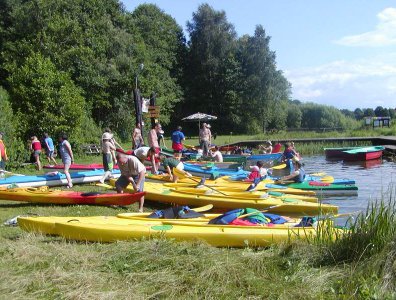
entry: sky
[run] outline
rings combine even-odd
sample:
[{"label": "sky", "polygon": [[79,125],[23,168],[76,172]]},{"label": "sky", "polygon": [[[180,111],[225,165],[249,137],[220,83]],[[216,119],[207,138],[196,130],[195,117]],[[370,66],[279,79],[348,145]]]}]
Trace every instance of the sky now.
[{"label": "sky", "polygon": [[312,102],[334,106],[341,109],[372,108],[379,106],[396,108],[396,2],[388,0],[333,0],[329,1],[311,0],[210,0],[206,1],[186,0],[122,0],[128,11],[132,11],[139,5],[145,3],[155,4],[165,12],[173,17],[185,31],[187,21],[192,20],[192,15],[202,3],[207,3],[217,10],[224,10],[230,23],[234,25],[239,37],[245,34],[253,35],[256,25],[261,24],[271,38],[270,49],[276,52],[278,69],[282,70],[292,86],[292,98],[305,102]]}]

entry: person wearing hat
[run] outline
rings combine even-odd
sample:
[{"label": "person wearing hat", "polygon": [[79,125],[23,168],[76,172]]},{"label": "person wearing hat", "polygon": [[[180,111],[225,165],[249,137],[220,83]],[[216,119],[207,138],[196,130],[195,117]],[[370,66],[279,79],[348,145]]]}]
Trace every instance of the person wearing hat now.
[{"label": "person wearing hat", "polygon": [[293,181],[297,183],[302,183],[305,179],[305,171],[302,167],[302,163],[296,157],[292,159],[294,170],[289,175],[281,177],[280,181],[292,180]]},{"label": "person wearing hat", "polygon": [[108,127],[104,129],[104,133],[103,133],[101,141],[102,141],[104,136],[106,133],[111,134],[111,142],[115,147],[120,149],[123,150],[122,146],[115,140],[114,135],[113,135],[111,130]]},{"label": "person wearing hat", "polygon": [[68,184],[67,183],[67,188],[69,188],[73,187],[72,181],[70,176],[69,169],[74,160],[73,152],[70,144],[68,140],[68,136],[66,134],[62,134],[59,138],[60,145],[59,150],[62,161],[64,165],[64,171]]},{"label": "person wearing hat", "polygon": [[114,152],[116,149],[112,141],[113,136],[111,133],[105,132],[102,136],[101,146],[103,167],[105,172],[103,176],[99,181],[99,182],[103,184],[105,180],[109,178],[113,169],[115,163],[117,163],[116,158]]},{"label": "person wearing hat", "polygon": [[[132,184],[133,188],[136,192],[144,192],[145,173],[146,169],[144,165],[140,161],[137,157],[123,154],[121,153],[117,153],[117,159],[119,168],[121,175],[117,180],[115,184],[116,189],[118,193],[123,193],[123,189],[127,187],[130,184]],[[144,195],[139,200],[139,212],[143,212],[144,200]]]},{"label": "person wearing hat", "polygon": [[0,170],[5,170],[6,164],[6,162],[8,159],[6,148],[6,147],[3,141],[3,137],[4,133],[2,132],[0,132]]},{"label": "person wearing hat", "polygon": [[174,154],[175,158],[180,159],[182,155],[183,146],[182,141],[186,140],[185,139],[185,137],[182,131],[181,132],[182,128],[181,126],[178,126],[176,130],[172,133],[172,138],[171,136],[172,142],[172,147]]},{"label": "person wearing hat", "polygon": [[211,131],[206,123],[203,123],[201,128],[199,132],[200,146],[203,151],[203,155],[206,156],[210,155],[209,154],[209,146],[211,143]]}]

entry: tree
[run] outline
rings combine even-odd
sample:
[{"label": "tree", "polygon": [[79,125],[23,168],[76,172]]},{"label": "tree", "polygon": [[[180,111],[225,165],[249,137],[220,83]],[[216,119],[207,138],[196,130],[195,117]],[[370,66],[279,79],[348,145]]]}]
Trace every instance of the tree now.
[{"label": "tree", "polygon": [[23,65],[19,68],[14,70],[13,75],[9,77],[9,82],[12,87],[11,91],[12,103],[14,109],[17,113],[20,126],[21,135],[26,138],[32,135],[41,136],[44,132],[55,133],[65,132],[72,134],[81,129],[80,127],[84,114],[85,103],[80,90],[73,82],[67,73],[58,71],[53,63],[48,58],[44,58],[40,53],[34,53],[28,57]]},{"label": "tree", "polygon": [[375,115],[375,114],[374,110],[370,108],[365,108],[367,109],[363,109],[364,115],[364,117],[374,117]]},{"label": "tree", "polygon": [[[225,103],[232,102],[237,98],[235,89],[233,90],[234,85],[231,81],[235,78],[232,74],[234,69],[238,71],[238,64],[234,58],[234,54],[236,33],[232,24],[228,22],[224,11],[216,11],[207,4],[199,5],[198,11],[193,14],[192,21],[187,23],[187,27],[190,37],[189,50],[187,56],[187,61],[185,69],[186,78],[185,85],[186,101],[180,105],[184,105],[186,115],[198,111],[216,115],[229,115],[227,109],[228,105]],[[222,123],[223,129],[228,127],[230,123]]]},{"label": "tree", "polygon": [[358,108],[357,107],[354,111],[354,115],[356,120],[360,120],[363,119],[364,115],[364,113],[362,109]]},{"label": "tree", "polygon": [[298,105],[297,105],[290,103],[287,107],[287,123],[286,123],[288,128],[300,128],[301,126],[302,118],[302,114],[301,110]]}]

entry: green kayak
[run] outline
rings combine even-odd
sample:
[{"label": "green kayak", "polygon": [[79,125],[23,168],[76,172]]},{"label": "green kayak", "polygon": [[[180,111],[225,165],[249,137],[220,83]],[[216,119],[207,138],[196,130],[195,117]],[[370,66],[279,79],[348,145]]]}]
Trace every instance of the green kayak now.
[{"label": "green kayak", "polygon": [[295,183],[285,184],[286,187],[305,190],[317,191],[320,195],[320,193],[327,194],[342,194],[340,195],[349,194],[357,194],[358,187],[356,185],[352,184],[336,184],[328,183],[313,181],[305,181],[301,183]]}]

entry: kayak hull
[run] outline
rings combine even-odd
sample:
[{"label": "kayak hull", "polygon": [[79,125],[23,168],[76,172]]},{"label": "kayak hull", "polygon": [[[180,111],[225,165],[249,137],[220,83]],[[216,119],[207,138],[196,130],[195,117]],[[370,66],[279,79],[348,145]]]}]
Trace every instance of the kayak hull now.
[{"label": "kayak hull", "polygon": [[[146,220],[142,221],[127,220],[119,221],[114,220],[114,218],[106,220],[105,217],[90,217],[90,221],[85,221],[80,218],[71,218],[67,220],[55,217],[45,224],[45,221],[33,223],[28,220],[33,218],[18,218],[18,222],[23,230],[41,232],[63,236],[67,239],[96,242],[113,242],[121,240],[139,240],[143,238],[169,238],[178,241],[203,241],[213,246],[220,247],[266,247],[274,244],[287,242],[298,239],[306,239],[314,237],[320,229],[312,227],[293,227],[295,223],[291,225],[253,226],[216,225],[198,224],[194,224],[194,222],[182,222],[165,220],[161,221]],[[333,236],[344,233],[338,229],[334,229]]]},{"label": "kayak hull", "polygon": [[[336,214],[338,211],[338,207],[332,205],[308,202],[291,198],[281,198],[269,197],[264,199],[258,198],[254,199],[219,195],[209,195],[184,192],[167,187],[160,183],[146,182],[144,189],[146,193],[145,198],[147,200],[170,204],[187,205],[194,207],[212,204],[215,208],[223,210],[245,207],[260,209],[267,209],[271,212],[289,215],[307,215],[330,214]],[[128,186],[125,191],[130,191],[133,186]],[[111,185],[115,185],[115,180],[110,180]]]},{"label": "kayak hull", "polygon": [[126,193],[122,194],[98,193],[85,193],[72,191],[50,190],[47,188],[36,189],[38,188],[25,188],[3,189],[0,188],[0,200],[17,201],[35,203],[67,205],[73,204],[88,205],[123,205],[121,206],[129,205],[139,200],[144,194],[144,192],[140,193]]}]

